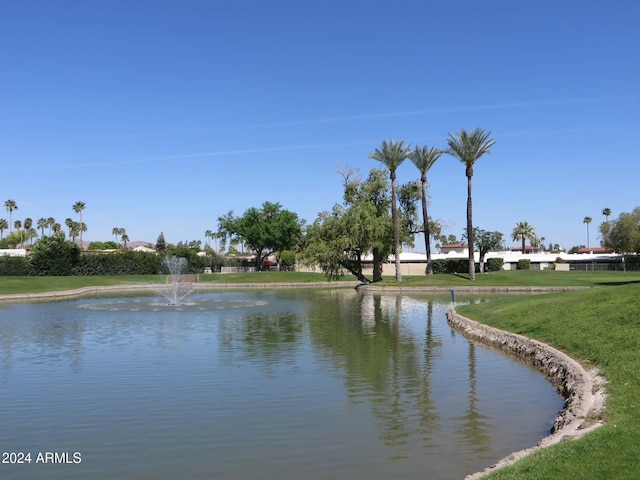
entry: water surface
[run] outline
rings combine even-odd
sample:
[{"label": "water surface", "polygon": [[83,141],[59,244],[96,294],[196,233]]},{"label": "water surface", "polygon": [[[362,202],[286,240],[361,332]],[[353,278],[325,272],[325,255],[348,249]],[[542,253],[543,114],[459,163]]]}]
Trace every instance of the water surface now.
[{"label": "water surface", "polygon": [[[352,479],[454,479],[484,468],[513,451],[533,445],[547,433],[563,401],[537,371],[495,351],[470,343],[447,326],[445,312],[449,305],[447,298],[415,295],[365,294],[343,290],[237,291],[191,295],[184,307],[168,307],[152,297],[95,298],[51,303],[8,304],[0,306],[0,451],[32,453],[32,463],[19,465],[0,464],[0,478],[7,479],[253,479],[310,480],[340,477]],[[38,452],[80,452],[80,464],[35,464]]]}]

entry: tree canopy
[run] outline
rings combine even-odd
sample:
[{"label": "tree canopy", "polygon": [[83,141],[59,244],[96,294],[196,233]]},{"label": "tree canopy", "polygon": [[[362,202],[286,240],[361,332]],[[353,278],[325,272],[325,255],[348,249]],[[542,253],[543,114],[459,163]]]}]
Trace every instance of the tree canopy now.
[{"label": "tree canopy", "polygon": [[267,257],[274,253],[294,249],[300,241],[302,237],[303,222],[299,219],[297,214],[285,209],[278,203],[264,202],[261,208],[250,207],[241,217],[235,217],[232,210],[225,215],[218,218],[218,230],[217,235],[224,245],[227,240],[242,242],[248,246],[255,254],[255,263],[256,269],[260,270]]},{"label": "tree canopy", "polygon": [[[382,265],[393,250],[393,229],[390,209],[391,205],[390,185],[385,169],[372,169],[366,180],[346,178],[344,184],[344,203],[335,205],[330,212],[322,212],[308,229],[306,243],[303,256],[305,263],[320,265],[324,273],[331,279],[339,278],[347,271],[364,283],[370,282],[363,272],[367,258],[371,258],[373,265],[373,281],[380,281],[382,277]],[[419,187],[414,181],[399,187],[400,205],[399,212],[400,235],[404,243],[412,243],[414,233],[410,228],[416,221],[416,203],[419,197]]]}]

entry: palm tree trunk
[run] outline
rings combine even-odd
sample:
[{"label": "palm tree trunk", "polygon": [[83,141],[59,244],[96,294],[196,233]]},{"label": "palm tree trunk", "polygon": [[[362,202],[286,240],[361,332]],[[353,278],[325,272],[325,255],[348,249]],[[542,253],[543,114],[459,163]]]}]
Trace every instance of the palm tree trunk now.
[{"label": "palm tree trunk", "polygon": [[430,237],[429,220],[427,208],[426,193],[426,174],[421,178],[422,196],[422,206],[423,216],[424,232],[425,246],[427,258],[427,275],[433,275],[433,267],[431,255],[430,244]]},{"label": "palm tree trunk", "polygon": [[469,280],[475,280],[475,265],[473,245],[473,233],[472,210],[472,175],[467,175],[468,181],[468,188],[467,211],[467,229],[469,264]]},{"label": "palm tree trunk", "polygon": [[393,172],[391,180],[392,194],[392,219],[393,229],[394,251],[395,258],[396,278],[396,282],[399,283],[402,281],[402,276],[400,268],[400,250],[399,231],[397,214],[396,197],[396,181],[395,172]]}]

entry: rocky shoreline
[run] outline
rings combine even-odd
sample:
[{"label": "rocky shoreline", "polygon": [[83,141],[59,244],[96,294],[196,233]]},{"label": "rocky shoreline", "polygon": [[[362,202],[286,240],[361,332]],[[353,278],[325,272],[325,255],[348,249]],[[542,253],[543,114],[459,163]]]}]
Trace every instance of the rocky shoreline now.
[{"label": "rocky shoreline", "polygon": [[447,314],[447,322],[466,337],[506,352],[527,362],[543,373],[565,398],[564,408],[555,419],[550,435],[542,439],[536,446],[513,453],[483,471],[467,476],[465,480],[476,480],[499,468],[509,465],[540,449],[560,442],[577,438],[602,425],[602,416],[605,405],[606,394],[604,386],[605,381],[595,369],[587,370],[575,360],[558,350],[541,342],[475,322],[456,313],[455,308],[451,308]]}]

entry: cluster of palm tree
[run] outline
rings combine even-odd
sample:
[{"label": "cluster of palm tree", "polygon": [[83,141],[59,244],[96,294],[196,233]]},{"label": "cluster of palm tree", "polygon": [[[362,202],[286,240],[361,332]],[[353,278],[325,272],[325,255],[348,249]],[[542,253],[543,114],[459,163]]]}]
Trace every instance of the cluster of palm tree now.
[{"label": "cluster of palm tree", "polygon": [[402,140],[398,142],[392,140],[388,143],[384,140],[378,149],[367,156],[381,162],[389,169],[391,183],[393,235],[396,272],[396,282],[401,282],[402,278],[400,266],[400,239],[397,210],[396,189],[396,170],[404,160],[410,159],[421,172],[422,196],[422,209],[423,215],[425,244],[427,256],[427,274],[433,274],[429,240],[430,234],[426,195],[427,173],[440,156],[445,153],[454,157],[461,161],[466,167],[465,172],[467,179],[467,233],[469,256],[469,280],[475,280],[474,244],[472,210],[472,180],[475,162],[482,156],[490,153],[490,149],[496,142],[490,138],[491,133],[478,128],[470,132],[463,130],[456,134],[449,133],[447,141],[448,148],[444,149],[416,145],[414,151]]},{"label": "cluster of palm tree", "polygon": [[[36,230],[40,230],[40,237],[45,237],[45,229],[48,229],[48,235],[62,231],[62,226],[52,217],[46,218],[42,217],[37,220],[34,228],[32,218],[25,218],[24,221],[18,220],[13,221],[13,212],[18,209],[18,205],[15,200],[9,199],[4,202],[5,208],[9,215],[9,222],[5,219],[0,219],[0,239],[4,238],[4,231],[8,229],[10,236],[13,232],[14,227],[16,231],[15,239],[12,239],[14,246],[23,245],[27,240],[31,242],[39,236]],[[82,232],[87,231],[87,227],[82,218],[82,212],[85,208],[85,202],[78,201],[72,207],[73,211],[80,215],[80,221],[76,222],[70,218],[65,219],[65,224],[69,230],[69,237],[74,240],[79,237],[82,242]]]},{"label": "cluster of palm tree", "polygon": [[116,238],[116,244],[119,244],[119,239],[122,243],[125,248],[127,244],[130,240],[127,233],[126,232],[125,228],[119,227],[115,227],[112,229],[112,233]]},{"label": "cluster of palm tree", "polygon": [[[605,222],[601,225],[600,230],[602,235],[603,243],[606,243],[606,237],[608,234],[610,229],[609,218],[611,216],[612,212],[610,208],[607,207],[602,209],[602,213],[605,217]],[[587,248],[590,248],[590,235],[589,226],[593,219],[589,216],[585,216],[583,219],[583,223],[586,225],[587,233]]]}]

